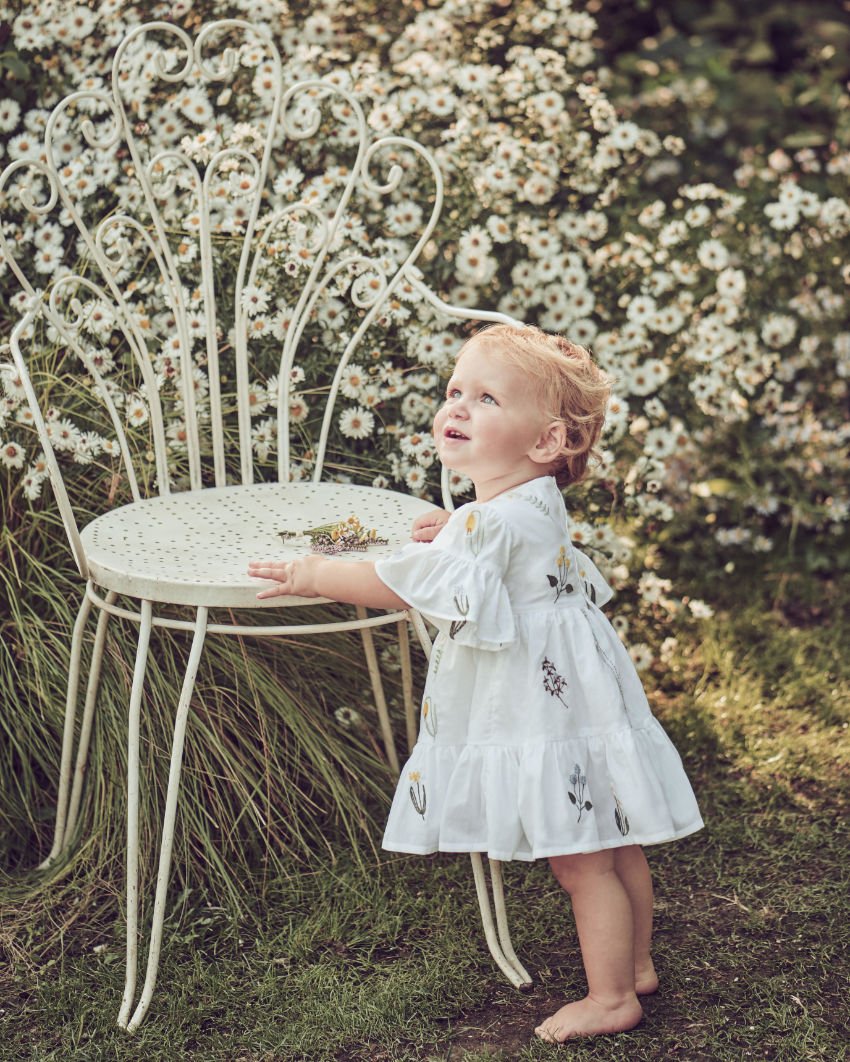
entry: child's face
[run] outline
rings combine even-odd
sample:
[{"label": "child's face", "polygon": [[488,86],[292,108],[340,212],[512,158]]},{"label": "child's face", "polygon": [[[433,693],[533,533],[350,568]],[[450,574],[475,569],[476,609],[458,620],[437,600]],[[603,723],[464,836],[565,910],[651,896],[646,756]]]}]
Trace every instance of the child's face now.
[{"label": "child's face", "polygon": [[491,340],[475,338],[464,348],[446,388],[446,401],[435,416],[433,432],[438,453],[445,465],[470,477],[475,485],[478,500],[483,501],[508,488],[543,474],[542,462],[548,463],[538,445],[548,424],[532,382],[519,368],[499,355],[498,348]]}]

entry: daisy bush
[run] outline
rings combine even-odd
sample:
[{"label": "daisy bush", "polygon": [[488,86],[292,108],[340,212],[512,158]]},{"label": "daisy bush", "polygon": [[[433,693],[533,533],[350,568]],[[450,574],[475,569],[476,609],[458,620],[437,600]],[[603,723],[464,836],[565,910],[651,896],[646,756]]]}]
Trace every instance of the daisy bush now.
[{"label": "daisy bush", "polygon": [[[448,194],[439,227],[366,329],[343,374],[330,426],[325,475],[438,497],[439,472],[429,426],[464,330],[422,296],[420,280],[450,303],[500,311],[586,344],[614,379],[601,463],[571,500],[576,541],[587,547],[616,587],[632,586],[645,616],[703,618],[712,612],[699,598],[738,567],[804,565],[811,570],[847,563],[850,330],[847,312],[850,154],[836,145],[743,156],[728,187],[689,180],[681,164],[687,144],[673,132],[641,125],[608,92],[593,41],[598,26],[585,7],[567,0],[524,0],[506,5],[460,0],[386,10],[376,3],[187,0],[140,5],[111,0],[75,5],[56,1],[6,7],[11,55],[37,89],[0,102],[2,164],[41,158],[50,110],[68,91],[109,87],[113,49],[136,24],[156,18],[194,32],[210,18],[241,17],[269,30],[282,54],[284,85],[318,78],[329,91],[295,99],[273,138],[272,164],[256,241],[261,264],[211,322],[199,277],[202,233],[189,171],[166,158],[154,175],[188,310],[188,336],[180,337],[143,239],[114,226],[103,242],[153,361],[147,377],[132,361],[112,304],[94,288],[77,291],[75,347],[68,349],[49,325],[38,325],[27,343],[47,376],[71,376],[69,406],[47,409],[52,444],[72,476],[90,475],[92,464],[110,476],[110,501],[123,500],[116,433],[87,403],[96,375],[110,394],[150,484],[163,474],[152,448],[151,416],[160,409],[167,441],[166,472],[176,487],[187,485],[186,418],[196,412],[203,427],[218,407],[235,439],[234,350],[238,328],[249,336],[251,453],[259,477],[277,472],[279,410],[286,413],[294,441],[289,476],[310,477],[326,399],[341,350],[365,321],[375,296],[413,250],[433,208],[433,180],[423,157],[398,145],[375,156],[373,185],[352,198],[333,249],[361,263],[336,275],[312,308],[294,362],[281,380],[280,352],[311,265],[323,221],[335,209],[359,147],[356,117],[341,90],[363,105],[371,137],[412,136],[435,153]],[[174,73],[185,59],[168,34],[130,49],[121,78],[141,156],[179,148],[210,184],[217,282],[234,284],[268,124],[271,65],[259,39],[228,37],[239,64],[229,80],[165,82],[155,71],[157,50]],[[91,146],[79,134],[83,117],[105,132],[111,122],[105,109],[85,98],[57,124],[52,146],[82,216],[90,225],[115,210],[141,207],[126,148]],[[87,254],[66,210],[48,216],[20,203],[11,180],[3,193],[4,234],[37,290],[50,291]],[[7,349],[1,352],[0,458],[13,496],[37,506],[47,471]],[[6,261],[0,266],[10,322],[27,304]],[[47,202],[48,187],[35,171],[26,177],[35,202]],[[392,191],[378,190],[393,162],[404,175]],[[472,485],[457,475],[451,489],[463,500]],[[638,642],[634,660],[646,667],[650,650]],[[185,353],[192,355],[191,380],[182,368]],[[314,137],[294,135],[316,121]],[[220,360],[210,373],[210,345]]]}]

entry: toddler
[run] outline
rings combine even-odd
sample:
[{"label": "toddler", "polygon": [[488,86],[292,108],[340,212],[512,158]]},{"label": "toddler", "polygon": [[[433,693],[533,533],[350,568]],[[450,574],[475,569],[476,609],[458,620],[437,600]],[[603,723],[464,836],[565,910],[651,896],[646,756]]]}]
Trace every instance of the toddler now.
[{"label": "toddler", "polygon": [[257,596],[319,596],[375,608],[415,608],[438,629],[424,691],[419,739],[403,771],[388,819],[382,847],[416,854],[477,851],[499,860],[544,858],[571,899],[588,986],[586,997],[566,1004],[536,1027],[538,1037],[551,1042],[630,1029],[642,1019],[639,995],[654,992],[659,985],[651,956],[653,887],[642,846],[685,836],[703,826],[698,807],[676,750],[653,715],[629,655],[600,608],[612,592],[591,561],[571,544],[561,488],[582,480],[601,433],[610,386],[585,349],[535,328],[497,326],[481,331],[462,346],[432,430],[441,462],[472,480],[476,499],[449,514],[439,509],[414,523],[413,541],[391,557],[354,564],[314,554],[291,562],[251,562],[248,573],[275,582]]}]

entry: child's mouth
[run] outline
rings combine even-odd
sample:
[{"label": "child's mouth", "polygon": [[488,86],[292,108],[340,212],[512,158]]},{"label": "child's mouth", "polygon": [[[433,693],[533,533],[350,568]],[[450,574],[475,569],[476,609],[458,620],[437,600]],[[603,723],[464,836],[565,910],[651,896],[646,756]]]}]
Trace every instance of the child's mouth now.
[{"label": "child's mouth", "polygon": [[468,441],[468,437],[454,428],[446,428],[444,432],[444,438],[448,440],[463,440]]}]

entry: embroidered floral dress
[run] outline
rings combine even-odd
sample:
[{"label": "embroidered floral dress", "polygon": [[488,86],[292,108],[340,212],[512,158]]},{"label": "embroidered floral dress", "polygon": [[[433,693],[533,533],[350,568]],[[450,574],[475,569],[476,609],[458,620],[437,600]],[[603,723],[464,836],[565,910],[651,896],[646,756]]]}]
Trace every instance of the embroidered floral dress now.
[{"label": "embroidered floral dress", "polygon": [[651,712],[631,658],[600,608],[612,592],[594,565],[570,541],[563,498],[552,476],[543,476],[481,503],[469,503],[456,510],[433,543],[412,543],[375,566],[380,579],[438,628],[423,696],[419,739],[405,766],[392,805],[383,842],[384,849],[418,854],[481,851],[498,860],[526,860],[632,844],[652,844],[684,836],[702,827],[699,810],[678,753]]}]

